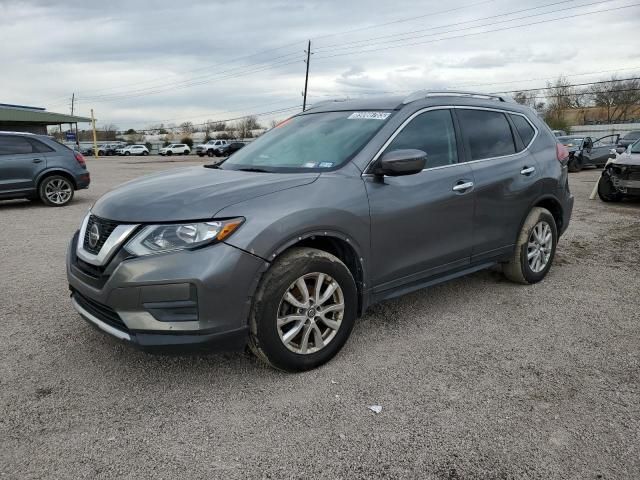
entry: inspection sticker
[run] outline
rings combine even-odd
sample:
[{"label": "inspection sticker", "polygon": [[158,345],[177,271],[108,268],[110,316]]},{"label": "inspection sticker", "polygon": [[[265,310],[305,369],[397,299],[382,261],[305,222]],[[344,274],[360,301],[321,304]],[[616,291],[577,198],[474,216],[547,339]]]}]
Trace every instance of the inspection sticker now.
[{"label": "inspection sticker", "polygon": [[334,164],[334,162],[322,162],[320,163],[319,163],[318,167],[323,168],[331,168]]},{"label": "inspection sticker", "polygon": [[381,120],[385,120],[390,116],[390,112],[379,112],[372,111],[368,112],[355,112],[350,115],[347,119],[364,119]]}]

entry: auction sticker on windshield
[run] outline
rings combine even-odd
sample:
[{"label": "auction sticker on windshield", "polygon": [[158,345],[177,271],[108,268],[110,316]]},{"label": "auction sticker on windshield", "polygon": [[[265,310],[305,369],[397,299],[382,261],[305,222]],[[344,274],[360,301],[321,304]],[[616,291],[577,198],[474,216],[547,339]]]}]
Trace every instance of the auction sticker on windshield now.
[{"label": "auction sticker on windshield", "polygon": [[373,111],[369,112],[355,112],[350,115],[347,119],[363,119],[382,120],[386,120],[390,116],[390,112],[378,112]]}]

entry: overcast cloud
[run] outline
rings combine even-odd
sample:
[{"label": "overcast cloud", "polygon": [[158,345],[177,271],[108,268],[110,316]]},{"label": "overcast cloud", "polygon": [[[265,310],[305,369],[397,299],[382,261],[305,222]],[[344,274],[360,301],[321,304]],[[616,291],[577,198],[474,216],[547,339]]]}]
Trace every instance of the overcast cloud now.
[{"label": "overcast cloud", "polygon": [[[569,77],[577,83],[597,80],[616,72],[622,79],[640,71],[640,52],[637,32],[640,25],[640,7],[598,12],[633,4],[633,0],[528,1],[490,0],[415,1],[409,0],[377,1],[358,0],[344,1],[283,0],[267,2],[244,0],[222,1],[46,1],[21,2],[0,0],[1,102],[43,106],[52,111],[68,112],[72,91],[78,96],[77,113],[86,115],[92,107],[101,123],[114,123],[121,128],[142,128],[159,123],[201,122],[299,106],[304,82],[304,51],[307,39],[313,39],[309,88],[310,102],[337,96],[409,91],[429,87],[465,87],[488,92],[543,86],[546,78],[590,72],[618,71]],[[263,117],[285,118],[288,111]],[[563,21],[534,24],[563,16]],[[505,30],[475,35],[469,34],[496,29]]]}]

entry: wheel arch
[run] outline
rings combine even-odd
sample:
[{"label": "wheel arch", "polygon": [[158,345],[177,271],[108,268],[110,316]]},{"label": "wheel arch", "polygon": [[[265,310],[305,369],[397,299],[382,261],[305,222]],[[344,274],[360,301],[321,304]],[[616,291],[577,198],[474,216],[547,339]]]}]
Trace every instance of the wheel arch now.
[{"label": "wheel arch", "polygon": [[552,215],[556,223],[556,227],[558,232],[562,232],[564,225],[564,211],[562,206],[560,202],[557,198],[552,195],[546,195],[536,201],[530,208],[539,207],[547,209]]},{"label": "wheel arch", "polygon": [[77,184],[74,175],[70,172],[64,169],[60,168],[53,168],[44,171],[39,174],[36,180],[36,190],[39,191],[41,185],[44,180],[48,177],[55,175],[60,175],[65,177],[71,181],[75,191],[77,188]]},{"label": "wheel arch", "polygon": [[268,261],[272,262],[286,252],[293,248],[300,247],[314,248],[332,254],[341,260],[347,267],[351,273],[355,281],[358,295],[358,316],[361,316],[366,308],[366,299],[365,295],[366,287],[364,263],[364,258],[360,248],[352,238],[340,232],[325,230],[319,231],[312,231],[297,235],[280,244],[268,257]]}]

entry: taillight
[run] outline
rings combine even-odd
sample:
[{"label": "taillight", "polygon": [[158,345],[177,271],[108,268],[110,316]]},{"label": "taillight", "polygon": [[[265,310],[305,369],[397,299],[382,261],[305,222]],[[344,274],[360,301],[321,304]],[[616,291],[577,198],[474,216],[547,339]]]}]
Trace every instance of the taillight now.
[{"label": "taillight", "polygon": [[77,152],[74,152],[75,158],[78,163],[82,166],[84,167],[86,166],[86,162],[84,157],[81,153]]},{"label": "taillight", "polygon": [[568,148],[564,145],[558,142],[557,144],[556,142],[556,150],[557,160],[563,163],[569,158],[569,152]]}]

